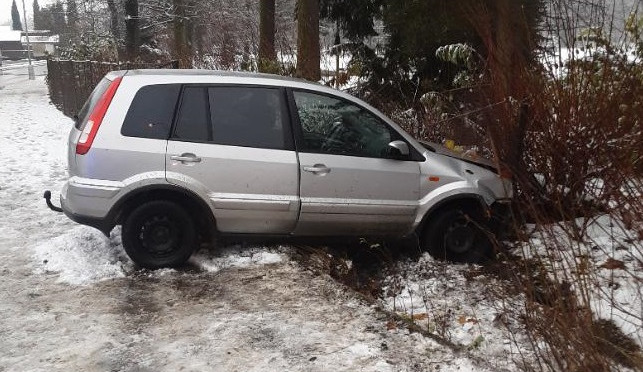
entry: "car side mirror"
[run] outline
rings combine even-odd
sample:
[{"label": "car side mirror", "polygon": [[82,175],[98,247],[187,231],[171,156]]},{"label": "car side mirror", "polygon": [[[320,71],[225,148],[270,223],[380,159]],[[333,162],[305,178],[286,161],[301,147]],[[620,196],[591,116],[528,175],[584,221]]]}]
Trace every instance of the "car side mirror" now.
[{"label": "car side mirror", "polygon": [[391,142],[388,144],[388,149],[389,155],[390,155],[395,158],[401,157],[405,157],[409,156],[410,152],[408,145],[406,142],[400,140],[396,140]]}]

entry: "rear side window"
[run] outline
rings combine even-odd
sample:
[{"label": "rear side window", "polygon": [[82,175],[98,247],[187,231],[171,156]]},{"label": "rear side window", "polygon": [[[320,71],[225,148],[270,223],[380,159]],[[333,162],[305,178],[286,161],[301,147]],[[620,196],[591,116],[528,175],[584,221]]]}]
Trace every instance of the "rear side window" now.
[{"label": "rear side window", "polygon": [[78,113],[77,118],[75,124],[76,129],[82,130],[86,123],[88,119],[89,113],[91,113],[99,100],[103,95],[109,86],[111,81],[104,77],[96,86]]},{"label": "rear side window", "polygon": [[121,129],[121,134],[125,136],[158,139],[168,139],[174,113],[180,90],[180,85],[176,84],[166,84],[164,85],[151,85],[141,88],[136,94],[130,106]]},{"label": "rear side window", "polygon": [[217,87],[208,89],[214,143],[223,145],[244,146],[264,148],[281,149],[285,148],[285,106],[282,92],[278,89],[237,87]]},{"label": "rear side window", "polygon": [[293,146],[288,124],[288,116],[283,91],[277,88],[219,86],[221,87],[185,87],[175,131],[173,137],[180,140],[190,140],[224,145],[276,149],[291,149]]},{"label": "rear side window", "polygon": [[207,92],[204,88],[192,87],[186,87],[184,90],[178,117],[174,134],[174,138],[187,141],[204,142],[211,140],[211,135],[209,123],[209,114],[207,96]]}]

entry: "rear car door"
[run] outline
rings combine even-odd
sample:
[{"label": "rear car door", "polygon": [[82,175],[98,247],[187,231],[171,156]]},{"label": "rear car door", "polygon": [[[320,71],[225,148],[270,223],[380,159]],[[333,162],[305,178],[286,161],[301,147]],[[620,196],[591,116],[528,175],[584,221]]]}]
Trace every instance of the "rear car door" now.
[{"label": "rear car door", "polygon": [[298,164],[287,112],[285,90],[278,88],[253,86],[187,85],[183,89],[174,127],[167,146],[166,161],[166,173],[168,182],[191,188],[197,188],[206,193],[215,209],[215,216],[218,230],[222,232],[282,234],[289,233],[294,229],[299,210],[298,185]]},{"label": "rear car door", "polygon": [[295,234],[307,235],[328,234],[338,235],[381,234],[402,234],[409,231],[414,221],[419,195],[420,175],[419,158],[396,159],[389,154],[389,142],[403,139],[395,130],[373,113],[354,103],[335,96],[295,89],[292,93],[299,123],[296,127],[301,175],[300,185],[301,211]]}]

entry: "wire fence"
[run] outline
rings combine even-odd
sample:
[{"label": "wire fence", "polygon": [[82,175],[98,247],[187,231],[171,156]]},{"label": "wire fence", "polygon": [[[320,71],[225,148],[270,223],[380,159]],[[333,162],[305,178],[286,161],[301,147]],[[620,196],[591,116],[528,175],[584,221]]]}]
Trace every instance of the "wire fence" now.
[{"label": "wire fence", "polygon": [[108,62],[62,60],[47,59],[47,83],[51,102],[68,117],[74,117],[82,107],[84,103],[100,80],[110,71],[151,68],[167,68],[174,69],[178,68],[178,60],[173,60],[162,64],[154,63]]}]

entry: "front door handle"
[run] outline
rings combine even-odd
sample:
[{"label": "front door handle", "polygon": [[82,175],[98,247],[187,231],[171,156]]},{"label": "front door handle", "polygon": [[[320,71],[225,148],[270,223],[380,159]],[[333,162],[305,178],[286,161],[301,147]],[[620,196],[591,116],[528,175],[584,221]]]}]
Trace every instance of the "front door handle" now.
[{"label": "front door handle", "polygon": [[325,175],[327,174],[332,170],[323,164],[316,164],[312,166],[304,166],[303,169],[304,171],[312,173],[316,175]]},{"label": "front door handle", "polygon": [[179,156],[177,155],[172,155],[170,158],[171,160],[176,161],[183,163],[196,163],[201,162],[202,159],[194,154],[190,153],[184,153]]}]

